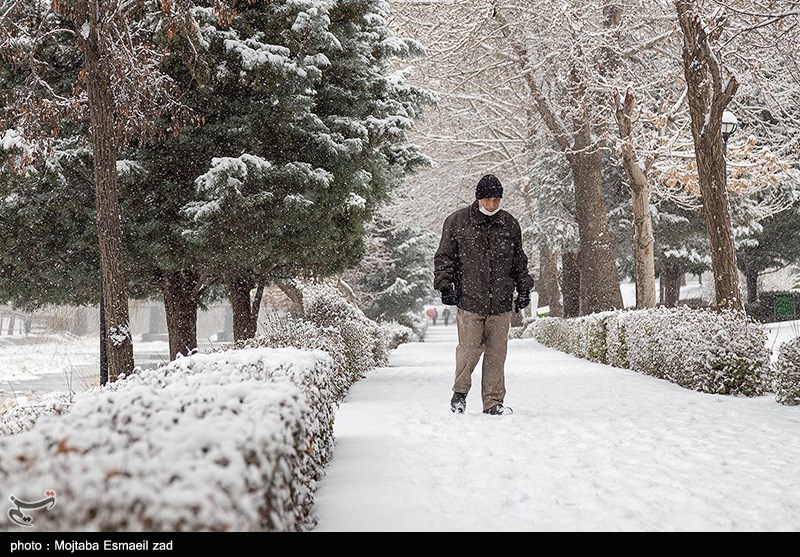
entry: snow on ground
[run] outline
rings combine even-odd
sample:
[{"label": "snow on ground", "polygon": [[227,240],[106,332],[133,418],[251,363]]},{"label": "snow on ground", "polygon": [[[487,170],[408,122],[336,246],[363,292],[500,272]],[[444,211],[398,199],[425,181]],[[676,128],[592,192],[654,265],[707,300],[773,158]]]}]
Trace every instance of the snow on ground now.
[{"label": "snow on ground", "polygon": [[449,409],[456,338],[456,327],[429,327],[426,342],[401,345],[392,353],[389,366],[372,371],[354,385],[336,415],[334,456],[318,489],[316,509],[319,520],[315,532],[364,531],[800,531],[800,408],[780,405],[770,396],[745,398],[697,393],[652,377],[575,358],[526,339],[510,340],[507,368],[507,404],[516,410],[512,416],[490,417],[480,412],[480,366],[476,369],[466,415],[453,415]]},{"label": "snow on ground", "polygon": [[783,342],[800,336],[800,321],[786,321],[784,322],[765,324],[765,329],[768,335],[767,346],[773,352],[773,360],[778,356],[778,349]]}]

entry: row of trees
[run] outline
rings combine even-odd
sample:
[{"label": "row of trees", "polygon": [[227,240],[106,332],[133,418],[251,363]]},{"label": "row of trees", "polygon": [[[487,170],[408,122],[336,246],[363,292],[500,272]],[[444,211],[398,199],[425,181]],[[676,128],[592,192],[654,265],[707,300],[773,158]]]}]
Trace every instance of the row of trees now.
[{"label": "row of trees", "polygon": [[[765,254],[765,241],[776,229],[797,231],[799,78],[795,66],[798,8],[797,2],[699,0],[619,1],[574,0],[557,4],[541,1],[489,0],[480,1],[395,0],[395,25],[405,34],[427,40],[430,54],[420,69],[418,83],[442,93],[442,104],[420,136],[423,147],[440,165],[416,182],[423,191],[439,185],[441,205],[453,206],[467,199],[479,174],[491,169],[516,187],[509,202],[520,210],[531,242],[538,249],[540,301],[550,304],[552,314],[578,315],[622,306],[618,280],[627,274],[636,278],[638,308],[656,305],[655,277],[660,274],[663,294],[677,300],[676,285],[683,273],[712,268],[718,307],[742,309],[737,266],[751,275],[791,258],[790,248]],[[727,169],[720,123],[726,108],[737,112],[741,130],[728,145]]]},{"label": "row of trees", "polygon": [[3,91],[3,149],[7,156],[0,186],[1,298],[28,309],[50,303],[96,304],[102,283],[110,379],[134,366],[127,310],[128,297],[164,296],[171,357],[196,349],[197,307],[212,297],[228,296],[234,309],[234,338],[253,336],[263,287],[274,282],[290,292],[292,279],[332,276],[358,263],[364,252],[366,229],[379,206],[406,175],[429,161],[405,136],[424,106],[435,100],[425,90],[408,85],[391,66],[393,59],[419,53],[418,44],[389,34],[386,3],[378,0],[323,0],[172,2],[102,0],[25,3],[10,0],[0,9],[0,85]]}]

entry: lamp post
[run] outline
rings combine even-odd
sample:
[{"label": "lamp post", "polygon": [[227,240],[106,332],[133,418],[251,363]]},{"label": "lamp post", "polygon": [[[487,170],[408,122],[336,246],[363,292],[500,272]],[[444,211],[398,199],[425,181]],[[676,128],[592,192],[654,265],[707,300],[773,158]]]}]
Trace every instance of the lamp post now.
[{"label": "lamp post", "polygon": [[738,121],[736,117],[732,112],[725,110],[722,116],[721,130],[722,134],[724,151],[723,150],[724,172],[725,184],[727,187],[727,144],[730,137],[736,130],[738,126]]},{"label": "lamp post", "polygon": [[105,316],[105,301],[103,293],[103,286],[102,273],[101,271],[100,280],[100,302],[99,306],[100,316],[100,384],[103,385],[107,384],[108,380],[108,365],[106,341]]}]

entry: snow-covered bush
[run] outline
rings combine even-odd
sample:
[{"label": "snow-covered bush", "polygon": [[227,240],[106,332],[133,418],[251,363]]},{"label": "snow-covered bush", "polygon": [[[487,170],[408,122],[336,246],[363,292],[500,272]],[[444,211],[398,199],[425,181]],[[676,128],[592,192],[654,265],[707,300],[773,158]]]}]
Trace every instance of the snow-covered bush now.
[{"label": "snow-covered bush", "polygon": [[334,362],[331,372],[331,384],[336,400],[341,400],[352,385],[352,377],[346,373],[345,343],[337,327],[323,327],[306,319],[289,315],[284,317],[273,317],[263,323],[264,332],[259,337],[238,341],[217,349],[216,352],[235,349],[265,347],[278,348],[291,347],[314,350],[324,350],[328,352]]},{"label": "snow-covered bush", "polygon": [[416,341],[416,336],[412,328],[393,321],[391,322],[382,322],[378,324],[382,331],[382,334],[387,341],[387,346],[390,351],[396,348],[401,344]]},{"label": "snow-covered bush", "polygon": [[768,386],[770,355],[766,345],[766,336],[761,326],[743,313],[727,312],[681,307],[677,308],[660,308],[631,313],[626,326],[629,364],[632,369],[667,379],[682,386],[703,392],[752,396],[763,394]]},{"label": "snow-covered bush", "polygon": [[614,317],[606,320],[607,325],[606,336],[606,363],[615,367],[624,368],[628,368],[630,365],[628,357],[628,352],[626,336],[626,323],[629,312],[622,311],[614,314]]},{"label": "snow-covered bush", "polygon": [[542,317],[532,321],[523,332],[523,337],[532,337],[543,344],[565,352],[580,358],[587,358],[587,346],[589,317],[582,317],[568,320],[554,317]]},{"label": "snow-covered bush", "polygon": [[19,499],[37,500],[45,490],[55,490],[60,504],[35,516],[36,530],[127,531],[291,531],[307,529],[312,524],[313,492],[332,451],[335,404],[330,380],[334,362],[328,353],[290,348],[273,349],[257,348],[183,357],[155,370],[141,371],[77,398],[68,414],[43,416],[34,430],[0,439],[0,484]]},{"label": "snow-covered bush", "polygon": [[382,366],[388,364],[388,344],[379,326],[373,321],[367,318],[360,309],[346,301],[335,287],[324,286],[310,286],[303,289],[304,314],[306,318],[321,327],[332,327],[337,328],[344,342],[344,351],[347,373],[354,382],[375,366]]},{"label": "snow-covered bush", "polygon": [[45,396],[41,397],[36,400],[29,400],[25,405],[15,405],[7,408],[0,412],[0,435],[13,435],[33,428],[42,416],[53,414],[59,415],[67,412],[73,403],[75,397],[80,395],[73,393],[50,393]]},{"label": "snow-covered bush", "polygon": [[607,338],[608,322],[613,319],[613,314],[605,312],[591,315],[585,319],[586,335],[586,359],[600,363],[608,363],[607,356]]},{"label": "snow-covered bush", "polygon": [[768,388],[769,364],[770,356],[765,344],[765,333],[759,324],[742,313],[726,312],[681,307],[599,313],[572,319],[545,318],[534,321],[524,332],[524,336],[532,337],[544,344],[583,358],[627,368],[671,381],[687,388],[710,393],[753,396],[763,394]]},{"label": "snow-covered bush", "polygon": [[779,348],[777,360],[773,363],[773,385],[776,399],[778,403],[789,405],[796,405],[800,404],[800,337],[783,342]]}]

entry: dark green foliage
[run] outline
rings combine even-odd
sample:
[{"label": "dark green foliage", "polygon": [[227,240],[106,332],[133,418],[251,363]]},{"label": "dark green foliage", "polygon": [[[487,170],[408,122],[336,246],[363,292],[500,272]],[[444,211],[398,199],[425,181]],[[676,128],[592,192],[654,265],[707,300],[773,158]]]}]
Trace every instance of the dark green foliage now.
[{"label": "dark green foliage", "polygon": [[800,207],[796,206],[768,217],[761,221],[757,232],[753,234],[737,248],[737,264],[740,270],[745,273],[751,272],[760,273],[770,269],[777,269],[782,268],[789,264],[800,262],[800,243],[796,241],[800,234]]},{"label": "dark green foliage", "polygon": [[708,242],[701,213],[681,207],[671,202],[664,200],[656,205],[653,215],[653,222],[654,234],[656,240],[654,248],[656,275],[660,275],[666,265],[674,266],[683,272],[698,275],[710,268],[710,259],[708,253]]},{"label": "dark green foliage", "polygon": [[19,174],[5,173],[0,177],[0,287],[0,300],[11,303],[16,307],[29,310],[49,304],[70,304],[79,305],[96,303],[99,299],[99,263],[94,204],[94,192],[91,180],[91,161],[85,150],[78,149],[65,150]]},{"label": "dark green foliage", "polygon": [[[800,292],[794,291],[765,291],[759,293],[757,302],[745,304],[745,309],[748,315],[757,320],[764,323],[768,323],[793,320],[798,319],[798,314],[800,314]],[[794,307],[794,311],[791,315],[776,309],[776,298],[780,297],[786,299],[787,297],[792,299]]]},{"label": "dark green foliage", "polygon": [[396,225],[386,218],[377,218],[369,227],[369,255],[353,273],[357,279],[353,285],[359,292],[365,314],[371,319],[379,321],[403,321],[408,313],[419,313],[430,294],[430,287],[432,272],[432,260],[438,241],[436,235],[427,230],[417,227],[409,227]]},{"label": "dark green foliage", "polygon": [[[164,272],[193,271],[210,292],[226,292],[212,287],[233,275],[245,275],[261,281],[276,277],[323,276],[337,273],[357,263],[364,254],[365,225],[403,176],[428,161],[404,136],[423,105],[433,99],[425,92],[406,85],[388,71],[393,58],[414,53],[415,44],[388,36],[383,2],[343,0],[315,13],[301,2],[241,3],[229,28],[223,28],[210,12],[197,11],[201,31],[197,38],[153,36],[165,51],[162,67],[184,91],[182,99],[203,125],[184,125],[176,136],[173,121],[157,122],[149,144],[128,146],[120,151],[120,205],[125,244],[126,269],[133,297],[152,296],[161,285]],[[28,185],[4,176],[3,211],[13,190],[29,212],[3,221],[4,267],[0,298],[22,300],[43,293],[30,304],[96,301],[96,241],[89,243],[94,233],[91,170],[86,161],[65,163],[45,181],[64,183],[47,195],[34,192],[48,188],[36,175]],[[40,246],[36,254],[19,254],[18,244]]]}]

